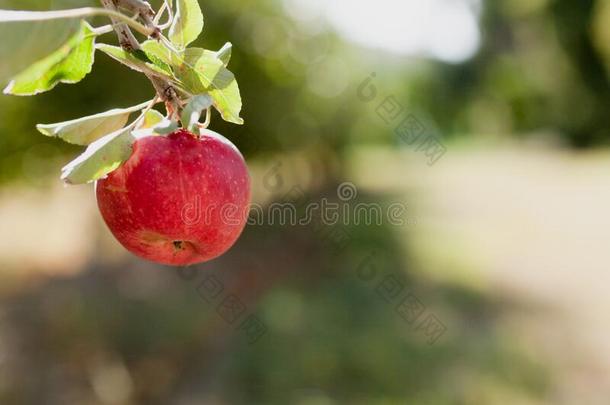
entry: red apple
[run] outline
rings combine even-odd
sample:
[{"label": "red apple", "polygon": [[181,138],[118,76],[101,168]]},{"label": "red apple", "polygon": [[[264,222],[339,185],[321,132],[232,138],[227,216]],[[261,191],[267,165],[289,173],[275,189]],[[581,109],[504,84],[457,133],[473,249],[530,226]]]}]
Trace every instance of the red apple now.
[{"label": "red apple", "polygon": [[244,159],[235,146],[223,137],[211,131],[203,131],[200,138],[185,130],[179,130],[167,136],[151,136],[140,138],[134,143],[132,155],[122,166],[97,182],[96,189],[98,205],[103,218],[113,234],[124,247],[136,255],[154,262],[171,265],[188,265],[208,261],[226,252],[237,240],[246,223],[250,198],[250,180]]}]

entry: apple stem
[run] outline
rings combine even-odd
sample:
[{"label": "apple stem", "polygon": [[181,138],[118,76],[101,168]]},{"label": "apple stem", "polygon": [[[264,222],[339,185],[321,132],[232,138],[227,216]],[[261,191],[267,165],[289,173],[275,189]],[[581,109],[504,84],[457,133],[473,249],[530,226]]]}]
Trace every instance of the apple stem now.
[{"label": "apple stem", "polygon": [[211,110],[209,107],[206,111],[206,118],[204,122],[201,126],[204,128],[208,128],[211,122]]}]

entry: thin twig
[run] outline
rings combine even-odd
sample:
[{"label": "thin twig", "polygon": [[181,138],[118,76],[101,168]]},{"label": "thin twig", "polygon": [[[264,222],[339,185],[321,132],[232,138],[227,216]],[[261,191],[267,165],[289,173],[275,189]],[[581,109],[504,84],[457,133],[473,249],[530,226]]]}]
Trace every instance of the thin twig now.
[{"label": "thin twig", "polygon": [[112,25],[108,24],[110,25],[107,25],[99,27],[94,27],[93,30],[94,34],[97,36],[103,35],[111,32],[114,30]]},{"label": "thin twig", "polygon": [[[128,26],[123,22],[119,21],[115,18],[112,17],[113,27],[119,39],[119,43],[124,50],[130,51],[139,50],[140,48],[139,43],[132,33]],[[105,9],[123,15],[117,11],[116,7],[113,0],[100,0]]]},{"label": "thin twig", "polygon": [[[174,18],[172,7],[169,5],[167,0],[164,0],[163,4],[160,9],[155,19],[155,23],[158,24],[158,28],[163,31],[164,30],[168,28],[173,24]],[[166,22],[162,24],[159,24],[160,18],[161,15],[163,11],[167,11],[168,17]]]},{"label": "thin twig", "polygon": [[0,10],[0,22],[18,22],[43,21],[61,19],[82,18],[100,15],[109,17],[114,20],[130,26],[137,31],[146,36],[154,35],[154,30],[149,28],[134,20],[122,14],[114,9],[104,8],[84,7],[84,8],[50,11],[26,11]]},{"label": "thin twig", "polygon": [[159,24],[159,22],[164,13],[167,11],[168,7],[167,0],[164,0],[162,4],[156,14],[153,20],[153,21],[155,24]]},{"label": "thin twig", "polygon": [[139,18],[143,21],[144,25],[152,31],[152,32],[149,36],[156,39],[160,33],[160,29],[156,25],[154,21],[155,13],[149,3],[143,0],[119,0],[114,2],[116,5],[133,13]]}]

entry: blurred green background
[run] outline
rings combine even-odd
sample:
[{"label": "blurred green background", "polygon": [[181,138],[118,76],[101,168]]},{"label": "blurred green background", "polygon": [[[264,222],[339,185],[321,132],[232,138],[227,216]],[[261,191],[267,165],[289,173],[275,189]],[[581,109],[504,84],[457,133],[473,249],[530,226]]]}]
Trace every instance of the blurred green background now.
[{"label": "blurred green background", "polygon": [[[197,45],[216,50],[229,40],[234,46],[230,67],[238,79],[244,103],[245,126],[230,125],[215,116],[210,128],[227,136],[244,154],[251,170],[255,202],[264,206],[291,198],[297,189],[302,201],[342,201],[336,187],[347,181],[358,190],[348,203],[404,204],[402,226],[357,224],[292,226],[276,224],[249,225],[233,249],[222,258],[195,268],[178,270],[143,262],[124,251],[109,233],[97,213],[92,186],[63,187],[58,170],[82,150],[36,133],[35,123],[57,122],[149,100],[153,90],[144,77],[97,53],[93,72],[77,85],[60,85],[51,92],[28,98],[0,97],[0,404],[562,404],[607,404],[610,397],[610,350],[608,317],[610,165],[610,0],[381,0],[377,1],[225,0],[200,2],[207,23]],[[75,26],[71,21],[0,25],[0,78],[3,86],[22,68],[60,45]],[[395,130],[404,117],[414,117],[424,135],[438,138],[447,152],[433,166],[425,152],[403,140]],[[96,5],[88,0],[0,0],[0,8],[42,10]],[[246,310],[239,320],[228,320],[222,310],[224,297],[237,298]],[[241,322],[254,315],[265,331],[255,342]],[[220,296],[207,297],[204,282],[211,279],[223,287]],[[417,304],[404,311],[403,298]],[[398,111],[386,110],[388,97]],[[101,40],[115,44],[112,33]]]}]

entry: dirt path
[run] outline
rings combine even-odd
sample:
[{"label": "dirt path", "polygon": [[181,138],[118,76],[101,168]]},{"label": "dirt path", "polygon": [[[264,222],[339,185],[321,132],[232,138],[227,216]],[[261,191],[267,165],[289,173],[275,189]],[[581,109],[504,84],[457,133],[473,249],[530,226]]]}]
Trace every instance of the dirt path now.
[{"label": "dirt path", "polygon": [[544,311],[523,312],[506,321],[508,326],[534,345],[533,350],[550,365],[554,374],[552,404],[609,404],[610,394],[610,153],[576,154],[563,151],[548,152],[532,148],[512,148],[501,150],[451,150],[443,160],[431,169],[423,163],[423,158],[412,153],[390,154],[381,150],[356,157],[355,175],[361,186],[404,195],[418,224],[408,230],[410,245],[422,269],[435,277],[472,285],[511,298],[518,302],[533,303]]}]

